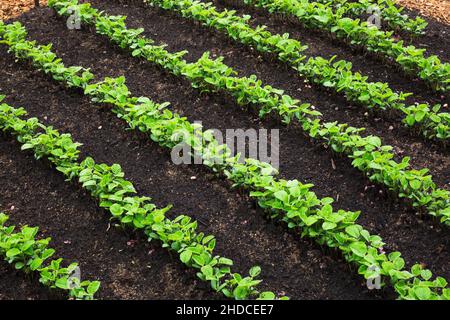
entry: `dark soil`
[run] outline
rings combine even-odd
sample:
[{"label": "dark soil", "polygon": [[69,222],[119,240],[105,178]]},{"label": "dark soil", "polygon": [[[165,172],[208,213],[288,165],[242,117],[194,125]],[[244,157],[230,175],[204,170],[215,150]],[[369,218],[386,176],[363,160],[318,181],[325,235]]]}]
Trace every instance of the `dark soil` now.
[{"label": "dark soil", "polygon": [[[83,143],[83,155],[91,155],[99,162],[120,163],[140,194],[152,196],[158,205],[174,204],[174,212],[187,214],[201,220],[200,229],[218,237],[218,253],[234,259],[236,271],[245,272],[254,264],[262,266],[263,288],[286,294],[295,299],[389,299],[395,297],[390,289],[374,293],[364,289],[364,280],[333,251],[327,250],[288,232],[286,228],[265,220],[263,212],[243,193],[231,190],[226,182],[216,178],[200,166],[175,166],[170,160],[170,152],[157,146],[143,135],[124,130],[125,125],[106,109],[93,105],[78,92],[64,89],[47,77],[26,64],[17,64],[2,45],[0,51],[0,92],[6,94],[8,103],[26,108],[30,114],[63,131],[72,133],[76,140]],[[225,95],[202,95],[185,82],[167,74],[160,69],[118,50],[105,39],[88,30],[68,31],[64,22],[49,9],[43,8],[30,11],[19,19],[30,30],[30,37],[41,43],[51,43],[67,65],[80,65],[91,68],[98,77],[125,75],[129,87],[135,95],[145,95],[159,102],[171,101],[173,109],[192,120],[201,120],[207,128],[279,128],[281,141],[281,176],[314,183],[317,195],[338,197],[336,206],[344,209],[361,210],[360,224],[384,238],[387,250],[400,250],[409,264],[421,262],[437,274],[450,279],[449,251],[450,239],[447,230],[428,217],[420,215],[376,186],[370,185],[361,173],[351,167],[347,159],[338,158],[304,137],[296,126],[287,128],[272,120],[260,121],[254,112],[242,110]],[[59,255],[71,261],[79,261],[85,278],[102,280],[101,298],[147,299],[154,298],[201,299],[217,297],[173,256],[156,244],[148,244],[137,235],[109,226],[108,217],[77,185],[65,182],[60,175],[43,161],[35,161],[30,154],[20,152],[20,147],[8,137],[0,136],[1,209],[11,213],[13,222],[41,226],[45,236],[52,236]],[[440,185],[448,188],[449,160],[447,151],[413,136],[399,126],[395,120],[383,121],[361,116],[365,111],[358,107],[349,107],[343,99],[308,86],[288,68],[276,62],[263,60],[257,53],[232,43],[225,37],[164,11],[132,5],[124,6],[115,2],[93,1],[94,5],[111,13],[128,15],[131,27],[145,27],[147,36],[166,43],[170,50],[189,50],[188,60],[196,59],[206,50],[225,57],[225,62],[246,75],[255,73],[266,82],[284,89],[294,96],[313,103],[329,118],[368,128],[368,132],[379,134],[386,142],[395,146],[397,153],[412,156],[414,165],[429,167]],[[22,275],[3,265],[0,271],[0,298],[18,297],[44,299],[49,293],[24,280]],[[323,39],[321,53],[331,52],[337,48]],[[10,291],[19,282],[23,292]],[[388,69],[374,62],[372,66]],[[358,59],[350,54],[344,58]]]},{"label": "dark soil", "polygon": [[449,62],[450,60],[450,54],[447,49],[450,45],[450,25],[438,21],[432,17],[421,16],[417,10],[405,8],[404,12],[413,18],[420,16],[429,23],[425,30],[425,34],[415,37],[408,37],[407,33],[402,33],[401,36],[406,42],[415,46],[426,49],[429,55],[436,55],[442,60],[440,61]]}]

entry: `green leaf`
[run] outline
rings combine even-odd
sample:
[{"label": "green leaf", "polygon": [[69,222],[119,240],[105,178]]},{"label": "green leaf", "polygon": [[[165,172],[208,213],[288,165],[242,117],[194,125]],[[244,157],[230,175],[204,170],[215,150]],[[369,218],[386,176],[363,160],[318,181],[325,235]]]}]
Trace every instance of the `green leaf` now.
[{"label": "green leaf", "polygon": [[362,242],[354,242],[349,245],[349,247],[353,253],[361,257],[364,257],[367,251],[367,246]]},{"label": "green leaf", "polygon": [[356,225],[353,225],[346,227],[345,232],[354,238],[358,238],[360,234],[360,228]]},{"label": "green leaf", "polygon": [[233,261],[232,260],[227,258],[222,257],[218,259],[220,260],[218,261],[220,265],[221,264],[231,266],[233,265]]},{"label": "green leaf", "polygon": [[55,282],[55,286],[58,288],[63,289],[65,290],[68,289],[68,279],[66,278],[60,278]]},{"label": "green leaf", "polygon": [[275,295],[273,292],[262,292],[259,297],[258,299],[263,300],[274,300],[276,296]]},{"label": "green leaf", "polygon": [[23,262],[17,262],[15,265],[15,269],[19,270],[23,268],[25,265]]},{"label": "green leaf", "polygon": [[236,300],[243,300],[247,298],[248,296],[248,289],[245,287],[237,287],[233,292],[233,294]]},{"label": "green leaf", "polygon": [[448,300],[450,300],[450,289],[443,289],[443,297],[447,299]]},{"label": "green leaf", "polygon": [[381,139],[379,137],[375,136],[370,136],[368,137],[367,138],[368,142],[374,146],[379,147],[381,146]]},{"label": "green leaf", "polygon": [[16,256],[20,254],[21,252],[20,250],[16,248],[11,248],[13,249],[9,249],[6,254],[7,258],[11,258]]},{"label": "green leaf", "polygon": [[411,180],[409,183],[411,187],[415,190],[419,190],[422,184],[419,180]]},{"label": "green leaf", "polygon": [[414,292],[415,294],[419,300],[428,300],[431,296],[431,292],[430,288],[422,286],[418,286],[414,288]]},{"label": "green leaf", "polygon": [[329,222],[325,222],[322,224],[322,228],[325,230],[330,230],[336,228],[337,224],[335,223]]},{"label": "green leaf", "polygon": [[34,145],[30,143],[25,143],[27,144],[23,144],[21,148],[21,150],[26,150],[34,148]]},{"label": "green leaf", "polygon": [[87,288],[87,292],[91,295],[95,294],[99,289],[100,287],[100,282],[98,281],[94,281],[90,283]]},{"label": "green leaf", "polygon": [[432,272],[429,270],[422,270],[421,273],[421,275],[424,280],[428,280],[431,279],[432,275]]},{"label": "green leaf", "polygon": [[424,112],[426,111],[417,111],[415,115],[415,119],[417,122],[421,122],[423,119],[426,113]]},{"label": "green leaf", "polygon": [[192,256],[192,252],[188,250],[184,251],[180,254],[180,259],[183,263],[187,264],[190,260]]},{"label": "green leaf", "polygon": [[110,210],[113,216],[118,216],[122,215],[123,211],[124,211],[121,205],[120,205],[116,203],[117,204],[112,205],[110,208]]},{"label": "green leaf", "polygon": [[196,255],[198,256],[193,256],[193,260],[199,265],[201,266],[205,265],[205,259],[201,256]]},{"label": "green leaf", "polygon": [[287,202],[289,197],[287,192],[283,190],[281,190],[274,193],[274,195],[275,197],[283,202]]},{"label": "green leaf", "polygon": [[42,265],[43,261],[43,260],[39,258],[35,258],[30,265],[30,268],[32,271],[36,270]]},{"label": "green leaf", "polygon": [[324,24],[325,24],[329,21],[329,17],[325,14],[321,14],[323,15],[317,15],[313,16],[315,19],[323,23]]},{"label": "green leaf", "polygon": [[255,266],[250,269],[249,273],[251,277],[257,277],[261,272],[261,268],[259,266]]},{"label": "green leaf", "polygon": [[304,223],[308,226],[310,226],[317,222],[318,220],[317,216],[309,216],[304,219],[303,218]]},{"label": "green leaf", "polygon": [[213,268],[209,265],[206,265],[201,268],[202,273],[203,273],[206,277],[211,278],[214,276],[214,272]]},{"label": "green leaf", "polygon": [[357,98],[362,102],[368,101],[370,99],[370,95],[366,93],[359,96],[361,97]]}]

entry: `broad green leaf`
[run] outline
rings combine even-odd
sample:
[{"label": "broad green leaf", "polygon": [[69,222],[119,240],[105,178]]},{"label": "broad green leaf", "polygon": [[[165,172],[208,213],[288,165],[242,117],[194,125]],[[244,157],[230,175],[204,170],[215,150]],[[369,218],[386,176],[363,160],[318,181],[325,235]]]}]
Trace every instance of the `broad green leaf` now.
[{"label": "broad green leaf", "polygon": [[283,202],[287,202],[289,197],[287,192],[283,190],[281,190],[274,193],[274,195],[275,197]]},{"label": "broad green leaf", "polygon": [[354,242],[350,244],[349,247],[352,251],[352,252],[361,257],[364,257],[367,251],[367,246],[362,242]]},{"label": "broad green leaf", "polygon": [[414,292],[415,294],[419,300],[428,300],[431,296],[431,292],[430,288],[422,286],[418,286],[414,288]]},{"label": "broad green leaf", "polygon": [[16,256],[20,254],[21,252],[20,250],[16,248],[11,248],[13,249],[9,249],[6,254],[7,258],[11,258]]},{"label": "broad green leaf", "polygon": [[249,272],[250,276],[255,277],[257,277],[261,272],[261,268],[259,266],[255,266],[251,268]]},{"label": "broad green leaf", "polygon": [[185,264],[189,262],[192,256],[192,252],[188,250],[183,251],[180,255],[180,259],[184,264],[185,262]]}]

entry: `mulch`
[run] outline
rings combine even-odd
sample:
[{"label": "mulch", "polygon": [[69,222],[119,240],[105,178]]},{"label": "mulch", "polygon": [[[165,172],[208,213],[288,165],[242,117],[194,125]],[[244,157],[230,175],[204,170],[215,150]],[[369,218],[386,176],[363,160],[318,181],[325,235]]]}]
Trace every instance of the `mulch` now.
[{"label": "mulch", "polygon": [[[25,12],[26,12],[35,6],[36,0],[7,0],[7,1],[0,3],[0,20],[4,20],[16,17]],[[41,5],[46,5],[48,0],[38,0],[37,2]]]},{"label": "mulch", "polygon": [[396,0],[399,4],[408,8],[413,9],[419,11],[423,15],[434,18],[439,21],[445,23],[450,24],[450,0]]}]

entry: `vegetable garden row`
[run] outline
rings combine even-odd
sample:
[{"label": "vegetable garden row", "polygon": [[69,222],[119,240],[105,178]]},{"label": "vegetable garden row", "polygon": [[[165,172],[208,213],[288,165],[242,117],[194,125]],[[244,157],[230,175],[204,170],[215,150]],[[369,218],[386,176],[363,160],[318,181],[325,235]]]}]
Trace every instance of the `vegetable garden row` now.
[{"label": "vegetable garden row", "polygon": [[[229,147],[219,142],[209,129],[198,134],[199,125],[189,121],[167,103],[144,96],[133,96],[124,76],[100,78],[88,68],[79,65],[67,66],[49,43],[39,43],[28,36],[27,28],[19,22],[0,22],[0,44],[21,63],[27,63],[63,86],[66,91],[79,93],[89,98],[94,105],[105,106],[131,129],[141,132],[168,152],[181,143],[189,145],[208,170],[218,178],[228,180],[231,186],[245,191],[273,222],[285,225],[296,237],[311,239],[321,248],[329,248],[344,258],[364,281],[380,278],[382,284],[393,288],[398,299],[450,300],[450,291],[446,278],[434,274],[420,262],[409,266],[398,250],[385,251],[385,243],[381,237],[358,221],[365,212],[339,209],[339,197],[319,197],[306,177],[295,179],[278,178],[279,172],[268,163],[249,158],[243,162]],[[250,106],[256,109],[260,118],[278,118],[287,129],[297,125],[301,130],[299,137],[316,141],[326,149],[350,159],[351,165],[365,176],[367,181],[387,190],[403,205],[431,217],[426,223],[439,225],[447,235],[450,224],[450,191],[436,183],[428,168],[413,168],[408,156],[398,157],[394,147],[383,143],[382,137],[365,133],[366,129],[335,121],[325,121],[322,114],[309,101],[301,101],[278,87],[267,84],[256,76],[241,76],[239,71],[224,62],[224,57],[213,58],[212,52],[205,51],[196,62],[184,60],[187,51],[172,51],[151,38],[144,28],[128,28],[125,16],[114,16],[76,0],[49,0],[48,5],[61,18],[67,19],[76,12],[82,26],[99,35],[135,59],[152,65],[184,81],[203,94],[223,94],[242,106]],[[69,181],[76,180],[111,216],[111,220],[127,230],[142,231],[146,239],[159,241],[164,248],[176,253],[177,259],[187,267],[195,270],[199,279],[210,284],[211,289],[233,299],[287,299],[289,292],[279,293],[276,288],[266,291],[258,289],[264,270],[257,266],[251,268],[247,277],[233,270],[233,260],[215,253],[216,238],[198,230],[198,221],[190,214],[175,216],[168,213],[172,206],[158,207],[148,196],[139,196],[132,182],[126,179],[120,164],[99,163],[89,156],[80,156],[80,144],[74,141],[70,133],[63,133],[33,117],[28,117],[24,108],[2,102],[0,109],[0,127],[4,133],[15,137],[23,150],[31,150],[36,159],[45,159]],[[262,26],[253,27],[249,16],[241,16],[232,10],[222,10],[207,2],[188,0],[145,0],[145,4],[170,11],[184,19],[192,20],[264,55],[273,56],[319,89],[342,96],[345,100],[387,118],[394,112],[414,137],[445,151],[450,137],[450,116],[445,106],[422,103],[409,104],[405,102],[413,93],[396,91],[386,82],[374,82],[353,68],[350,61],[307,56],[304,52],[308,47],[286,34],[274,34]],[[352,45],[361,47],[394,65],[409,76],[419,78],[432,90],[446,94],[450,88],[450,65],[418,48],[394,39],[393,34],[401,29],[417,36],[425,32],[427,23],[421,18],[411,19],[389,0],[334,1],[278,0],[245,1],[245,5],[260,7],[272,13],[294,16],[304,27],[323,30]],[[77,267],[76,263],[63,268],[60,259],[46,262],[56,251],[47,248],[49,239],[36,240],[38,229],[25,226],[17,233],[5,224],[9,216],[0,214],[0,254],[16,268],[38,273],[42,284],[68,291],[69,298],[92,299],[101,286],[99,281],[74,281],[70,275]],[[380,30],[356,18],[376,2],[392,31]]]}]

